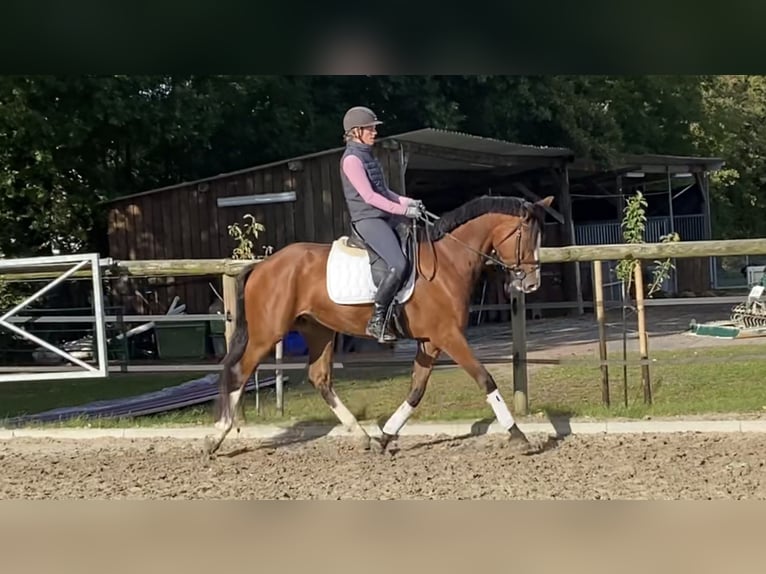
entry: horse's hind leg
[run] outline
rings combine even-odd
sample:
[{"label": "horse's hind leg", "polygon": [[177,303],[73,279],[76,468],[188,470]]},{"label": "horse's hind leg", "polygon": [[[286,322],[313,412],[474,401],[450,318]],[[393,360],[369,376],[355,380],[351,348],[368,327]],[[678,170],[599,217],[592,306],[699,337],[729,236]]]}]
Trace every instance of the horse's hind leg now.
[{"label": "horse's hind leg", "polygon": [[220,446],[234,425],[236,411],[243,394],[246,383],[258,364],[267,356],[277,339],[273,337],[267,338],[262,336],[256,339],[249,339],[240,358],[235,355],[224,359],[224,366],[221,373],[222,380],[220,384],[225,391],[221,396],[220,415],[215,424],[216,428],[220,430],[219,436],[207,447],[208,454],[213,454]]},{"label": "horse's hind leg", "polygon": [[370,449],[370,437],[353,414],[344,404],[338,396],[332,386],[332,367],[334,340],[335,332],[315,322],[305,321],[299,323],[298,328],[306,340],[309,350],[309,365],[308,374],[310,382],[317,390],[344,427],[354,435],[363,449]]},{"label": "horse's hind leg", "polygon": [[398,434],[422,399],[435,362],[441,351],[430,342],[421,342],[418,346],[418,351],[413,366],[410,389],[409,393],[406,399],[390,417],[382,428],[382,435],[380,441],[380,451],[384,452],[390,441]]}]

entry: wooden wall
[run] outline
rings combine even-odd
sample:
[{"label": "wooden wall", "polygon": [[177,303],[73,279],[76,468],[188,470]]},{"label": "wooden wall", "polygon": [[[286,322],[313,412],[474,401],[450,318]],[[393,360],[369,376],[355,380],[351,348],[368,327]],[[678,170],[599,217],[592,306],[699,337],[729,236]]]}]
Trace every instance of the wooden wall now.
[{"label": "wooden wall", "polygon": [[[261,255],[263,246],[271,246],[276,250],[296,241],[329,242],[348,232],[348,218],[340,180],[339,163],[342,152],[338,151],[301,160],[296,171],[289,170],[287,162],[195,184],[183,185],[113,202],[108,217],[109,256],[119,260],[230,258],[236,242],[228,233],[227,227],[235,222],[241,225],[245,214],[250,213],[266,227],[255,248]],[[145,280],[136,279],[112,286],[113,304],[125,303],[131,313],[164,312],[174,296],[178,295],[190,313],[207,313],[209,305],[217,300],[209,282],[221,293],[220,277],[211,276]],[[217,198],[243,195],[276,193],[285,191],[296,191],[296,201],[288,203],[234,207],[217,207]],[[397,150],[375,149],[391,186],[396,191],[400,190],[398,156]],[[132,294],[135,288],[156,290],[157,305],[148,306]]]},{"label": "wooden wall", "polygon": [[711,289],[710,262],[710,257],[699,257],[697,258],[684,258],[676,259],[675,263],[678,282],[678,292],[692,291],[699,295]]}]

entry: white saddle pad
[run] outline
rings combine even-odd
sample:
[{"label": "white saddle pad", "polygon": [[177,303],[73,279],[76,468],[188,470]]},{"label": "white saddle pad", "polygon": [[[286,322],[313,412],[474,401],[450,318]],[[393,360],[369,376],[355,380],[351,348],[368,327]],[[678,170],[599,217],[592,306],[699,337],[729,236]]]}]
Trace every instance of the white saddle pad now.
[{"label": "white saddle pad", "polygon": [[[374,302],[374,298],[377,290],[374,284],[367,250],[353,247],[347,245],[347,235],[333,241],[327,263],[327,288],[330,299],[337,304],[370,304]],[[411,296],[414,289],[415,270],[413,268],[408,278],[395,297],[400,304],[406,302]]]}]

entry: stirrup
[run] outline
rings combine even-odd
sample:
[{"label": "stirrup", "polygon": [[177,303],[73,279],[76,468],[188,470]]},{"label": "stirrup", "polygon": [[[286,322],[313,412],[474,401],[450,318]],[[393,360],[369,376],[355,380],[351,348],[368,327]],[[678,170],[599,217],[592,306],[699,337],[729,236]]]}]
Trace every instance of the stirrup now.
[{"label": "stirrup", "polygon": [[396,335],[389,329],[389,324],[385,316],[377,322],[374,317],[369,321],[366,327],[366,335],[376,338],[379,343],[384,343],[396,341],[397,339]]},{"label": "stirrup", "polygon": [[368,324],[366,331],[366,335],[373,337],[380,343],[384,343],[396,341],[397,337],[388,329],[387,325],[380,326],[380,332],[376,333],[371,325]]}]

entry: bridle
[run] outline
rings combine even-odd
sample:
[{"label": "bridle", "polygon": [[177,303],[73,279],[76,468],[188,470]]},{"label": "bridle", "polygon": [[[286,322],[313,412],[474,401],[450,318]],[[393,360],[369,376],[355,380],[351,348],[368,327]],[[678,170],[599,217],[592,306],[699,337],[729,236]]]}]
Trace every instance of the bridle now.
[{"label": "bridle", "polygon": [[[520,266],[526,263],[533,265],[535,271],[539,270],[540,266],[539,260],[528,261],[522,260],[521,251],[523,233],[523,229],[529,228],[529,224],[520,219],[518,224],[497,244],[494,251],[496,252],[499,247],[514,236],[518,231],[519,236],[516,243],[516,259],[514,263],[507,264],[498,258],[481,252],[468,245],[453,235],[449,231],[444,234],[460,244],[466,249],[478,255],[486,261],[493,263],[511,275],[514,280],[523,280],[527,274]],[[435,253],[432,240],[427,228],[429,226],[433,226],[434,222],[440,219],[439,216],[425,210],[423,215],[417,219],[413,219],[413,234],[417,232],[416,228],[418,219],[422,221],[426,228],[426,237],[433,253]],[[416,264],[417,266],[417,250],[415,250]]]}]

